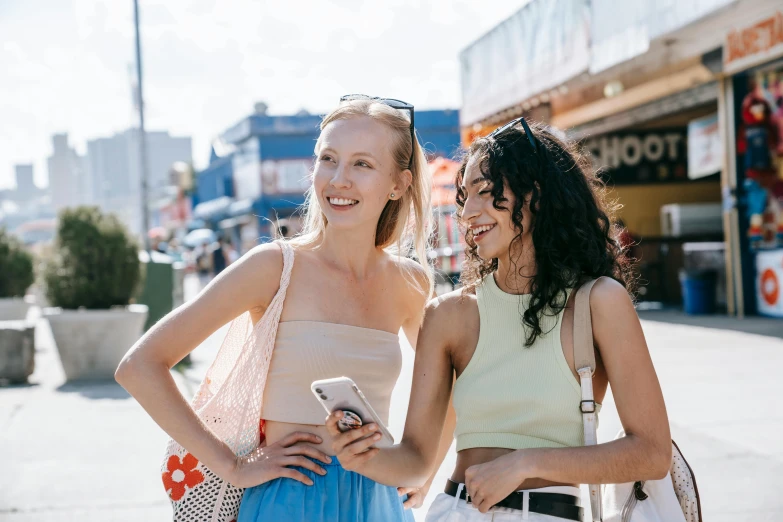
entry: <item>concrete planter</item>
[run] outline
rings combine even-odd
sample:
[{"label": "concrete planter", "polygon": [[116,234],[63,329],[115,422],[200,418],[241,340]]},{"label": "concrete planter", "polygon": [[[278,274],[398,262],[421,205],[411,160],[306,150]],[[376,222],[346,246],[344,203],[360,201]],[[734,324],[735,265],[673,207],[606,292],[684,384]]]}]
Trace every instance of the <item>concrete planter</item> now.
[{"label": "concrete planter", "polygon": [[141,337],[148,312],[147,305],[131,305],[127,307],[107,310],[65,310],[58,308],[47,308],[43,310],[43,315],[49,322],[67,380],[89,380],[112,379],[119,362],[127,351]]},{"label": "concrete planter", "polygon": [[25,320],[30,306],[29,304],[25,299],[20,297],[21,298],[0,298],[0,321],[18,321]]},{"label": "concrete planter", "polygon": [[0,381],[7,381],[13,384],[25,383],[34,370],[34,356],[35,352],[34,331],[34,325],[25,321],[20,320],[16,321],[0,321]]}]

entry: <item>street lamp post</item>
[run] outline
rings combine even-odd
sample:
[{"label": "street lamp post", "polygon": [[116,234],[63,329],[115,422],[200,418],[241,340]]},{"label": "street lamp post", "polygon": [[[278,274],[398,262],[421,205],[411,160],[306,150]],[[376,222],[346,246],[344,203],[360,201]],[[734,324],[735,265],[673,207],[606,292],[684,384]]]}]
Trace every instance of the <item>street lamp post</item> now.
[{"label": "street lamp post", "polygon": [[150,241],[148,235],[149,227],[148,204],[148,171],[145,128],[144,121],[144,113],[142,68],[139,15],[139,11],[138,0],[133,0],[134,8],[135,34],[136,65],[137,77],[137,104],[139,116],[139,160],[141,183],[142,233],[145,249],[150,252]]}]

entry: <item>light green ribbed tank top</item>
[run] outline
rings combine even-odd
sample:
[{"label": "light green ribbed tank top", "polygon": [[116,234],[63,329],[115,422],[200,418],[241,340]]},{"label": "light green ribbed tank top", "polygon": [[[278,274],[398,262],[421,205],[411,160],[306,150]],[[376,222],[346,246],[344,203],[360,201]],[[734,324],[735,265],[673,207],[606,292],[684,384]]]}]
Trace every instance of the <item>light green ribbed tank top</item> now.
[{"label": "light green ribbed tank top", "polygon": [[477,447],[519,449],[546,447],[575,447],[584,445],[582,418],[579,408],[581,397],[580,386],[573,375],[563,354],[560,335],[563,314],[541,316],[542,334],[530,348],[524,345],[526,337],[521,315],[528,306],[532,296],[508,294],[499,289],[491,273],[476,290],[480,319],[480,331],[478,343],[469,364],[457,380],[454,388],[453,403],[457,416],[456,432],[457,451]]}]

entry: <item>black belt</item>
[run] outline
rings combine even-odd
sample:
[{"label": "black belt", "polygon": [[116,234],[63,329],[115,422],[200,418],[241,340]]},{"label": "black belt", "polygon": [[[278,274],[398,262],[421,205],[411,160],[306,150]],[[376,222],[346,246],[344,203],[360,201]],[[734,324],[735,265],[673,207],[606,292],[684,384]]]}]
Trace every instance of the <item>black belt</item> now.
[{"label": "black belt", "polygon": [[[529,511],[537,513],[581,522],[583,518],[583,508],[578,506],[579,498],[571,495],[554,493],[529,492]],[[514,492],[496,504],[495,507],[523,510],[524,492]],[[459,484],[448,479],[445,493],[456,498]],[[460,494],[459,498],[467,501],[467,491],[463,488]]]}]

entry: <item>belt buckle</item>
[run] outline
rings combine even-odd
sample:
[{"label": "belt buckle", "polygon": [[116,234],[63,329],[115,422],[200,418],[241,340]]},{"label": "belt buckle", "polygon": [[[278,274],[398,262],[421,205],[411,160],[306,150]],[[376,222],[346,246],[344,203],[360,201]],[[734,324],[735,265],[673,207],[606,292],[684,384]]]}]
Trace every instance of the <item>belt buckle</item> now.
[{"label": "belt buckle", "polygon": [[465,494],[466,498],[465,499],[467,504],[472,504],[471,498],[469,493],[466,488],[465,490]]}]

